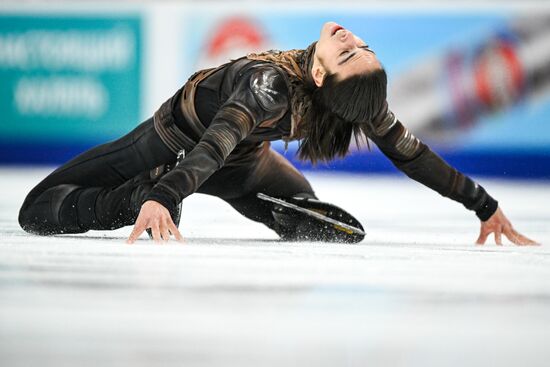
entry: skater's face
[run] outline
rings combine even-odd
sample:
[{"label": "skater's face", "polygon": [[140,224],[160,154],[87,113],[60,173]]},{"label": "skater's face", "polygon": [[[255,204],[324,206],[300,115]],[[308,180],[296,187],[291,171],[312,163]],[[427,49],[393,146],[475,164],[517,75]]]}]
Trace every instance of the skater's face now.
[{"label": "skater's face", "polygon": [[322,27],[319,40],[316,47],[312,70],[312,74],[315,84],[319,87],[322,85],[324,78],[327,74],[337,74],[337,79],[342,80],[354,75],[370,72],[382,68],[374,52],[368,48],[365,42],[351,32],[334,22],[327,22]]}]

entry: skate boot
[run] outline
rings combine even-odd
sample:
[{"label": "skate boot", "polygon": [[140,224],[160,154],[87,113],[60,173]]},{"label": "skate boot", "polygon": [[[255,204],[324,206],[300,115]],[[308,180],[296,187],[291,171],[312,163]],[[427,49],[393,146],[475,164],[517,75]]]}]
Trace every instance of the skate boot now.
[{"label": "skate boot", "polygon": [[365,233],[363,227],[359,221],[346,211],[332,204],[326,203],[313,198],[299,196],[272,200],[266,199],[264,194],[264,200],[270,201],[274,203],[272,213],[276,223],[276,230],[283,240],[290,241],[315,241],[345,243],[356,243],[361,241],[365,238]]}]

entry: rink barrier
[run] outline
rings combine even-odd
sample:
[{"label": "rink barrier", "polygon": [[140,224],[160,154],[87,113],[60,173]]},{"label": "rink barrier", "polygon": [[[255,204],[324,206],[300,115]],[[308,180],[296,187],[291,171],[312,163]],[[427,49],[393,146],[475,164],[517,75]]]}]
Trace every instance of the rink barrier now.
[{"label": "rink barrier", "polygon": [[[492,152],[437,152],[441,157],[460,171],[469,175],[493,177],[512,179],[533,179],[550,180],[550,154],[543,152],[527,152],[520,154],[509,152]],[[46,143],[35,143],[31,145],[2,142],[0,146],[1,163],[7,165],[47,165],[56,166],[72,158],[95,145],[97,143],[81,144],[63,144],[53,145]],[[386,174],[401,174],[380,151],[369,152],[356,152],[350,155],[344,160],[336,160],[326,164],[319,164],[314,167],[309,163],[298,160],[293,151],[281,152],[287,158],[300,170],[308,171]]]},{"label": "rink barrier", "polygon": [[[550,6],[519,4],[460,5],[461,12],[456,12],[456,5],[416,4],[395,7],[379,3],[343,4],[341,14],[334,15],[332,5],[318,6],[314,12],[305,3],[256,5],[252,7],[220,2],[129,2],[122,4],[61,1],[46,5],[9,2],[0,6],[0,75],[3,82],[0,88],[0,105],[3,111],[0,121],[0,165],[58,165],[88,148],[117,138],[151,115],[198,67],[215,65],[242,54],[250,47],[285,49],[304,46],[317,36],[320,25],[327,20],[335,20],[364,36],[383,61],[390,77],[392,108],[408,128],[454,166],[467,174],[513,178],[550,179],[550,125],[545,123],[550,112],[549,74],[550,54],[544,46],[550,41]],[[345,160],[317,166],[316,170],[361,173],[398,173],[381,153],[353,153]],[[311,165],[299,162],[290,150],[285,155],[302,170],[312,170]],[[513,72],[511,80],[499,78],[507,68]],[[78,46],[71,52],[63,53],[72,42]],[[34,57],[20,59],[22,49]]]}]

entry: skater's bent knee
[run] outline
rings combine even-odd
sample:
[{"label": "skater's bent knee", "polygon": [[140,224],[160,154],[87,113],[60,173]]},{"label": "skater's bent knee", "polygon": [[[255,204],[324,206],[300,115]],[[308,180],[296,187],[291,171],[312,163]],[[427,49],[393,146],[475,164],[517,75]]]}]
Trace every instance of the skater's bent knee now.
[{"label": "skater's bent knee", "polygon": [[21,228],[27,232],[40,235],[50,235],[62,233],[77,233],[81,229],[74,226],[76,225],[67,225],[60,217],[61,208],[71,193],[75,192],[78,186],[65,184],[53,187],[40,194],[33,200],[27,199],[21,208],[19,212],[18,220]]}]

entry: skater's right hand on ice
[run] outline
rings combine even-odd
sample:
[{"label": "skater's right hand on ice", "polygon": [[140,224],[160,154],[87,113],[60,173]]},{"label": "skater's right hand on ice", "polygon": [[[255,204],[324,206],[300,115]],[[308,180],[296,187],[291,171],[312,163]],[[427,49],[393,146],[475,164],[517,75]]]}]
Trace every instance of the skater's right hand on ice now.
[{"label": "skater's right hand on ice", "polygon": [[477,245],[483,245],[491,233],[494,233],[495,241],[497,245],[502,245],[502,233],[513,243],[520,246],[533,245],[538,245],[540,244],[528,238],[515,230],[500,208],[499,206],[494,214],[486,221],[481,223],[480,234],[476,242]]},{"label": "skater's right hand on ice", "polygon": [[168,210],[161,204],[155,201],[150,200],[145,202],[142,206],[132,232],[127,241],[128,244],[132,244],[146,229],[150,228],[153,236],[153,240],[158,243],[169,240],[172,234],[178,242],[183,242],[183,238],[173,221]]}]

